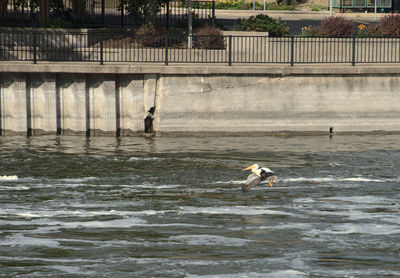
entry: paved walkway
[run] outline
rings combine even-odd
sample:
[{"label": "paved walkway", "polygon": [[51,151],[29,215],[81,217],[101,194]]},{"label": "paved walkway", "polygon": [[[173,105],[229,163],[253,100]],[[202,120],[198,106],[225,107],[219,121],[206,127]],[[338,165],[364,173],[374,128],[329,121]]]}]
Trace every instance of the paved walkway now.
[{"label": "paved walkway", "polygon": [[[275,18],[279,17],[283,20],[321,20],[325,17],[330,15],[330,11],[321,11],[317,12],[309,11],[281,11],[245,10],[217,10],[215,11],[217,19],[234,19],[248,17],[252,15],[263,14],[267,14],[267,15]],[[333,15],[336,16],[342,16],[356,21],[375,22],[375,17],[374,13],[359,13],[345,12],[347,13],[334,12]],[[391,13],[377,13],[377,19],[378,19],[383,17]]]},{"label": "paved walkway", "polygon": [[[293,34],[301,34],[301,28],[305,26],[317,26],[323,18],[330,16],[330,11],[321,11],[317,12],[300,10],[298,11],[284,11],[242,10],[216,10],[216,18],[224,25],[227,30],[232,30],[234,24],[238,18],[247,18],[252,15],[265,14],[274,18],[281,18],[284,23],[289,27],[289,32]],[[391,13],[377,13],[377,20],[375,20],[375,13],[361,13],[345,12],[347,13],[334,12],[333,16],[341,16],[353,20],[357,27],[360,23],[367,24],[365,25],[376,23],[381,18]]]}]

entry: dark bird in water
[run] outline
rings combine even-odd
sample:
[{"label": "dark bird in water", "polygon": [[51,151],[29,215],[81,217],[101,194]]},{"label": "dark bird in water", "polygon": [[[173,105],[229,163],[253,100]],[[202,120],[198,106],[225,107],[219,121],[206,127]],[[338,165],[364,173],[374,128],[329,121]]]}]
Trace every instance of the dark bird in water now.
[{"label": "dark bird in water", "polygon": [[330,127],[329,130],[329,136],[331,139],[334,135],[335,134],[333,130],[333,127]]},{"label": "dark bird in water", "polygon": [[269,183],[270,187],[272,187],[274,182],[274,173],[271,169],[263,167],[261,167],[257,164],[254,164],[250,166],[242,170],[242,171],[249,170],[251,169],[252,173],[248,177],[246,181],[242,186],[242,187],[241,191],[244,193],[248,192],[251,188],[257,185],[263,181],[269,178]]}]

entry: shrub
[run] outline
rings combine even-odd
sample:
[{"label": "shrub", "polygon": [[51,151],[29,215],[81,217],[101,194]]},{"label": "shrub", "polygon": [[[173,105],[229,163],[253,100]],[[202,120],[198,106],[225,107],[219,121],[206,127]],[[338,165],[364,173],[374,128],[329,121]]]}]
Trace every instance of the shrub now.
[{"label": "shrub", "polygon": [[365,37],[383,37],[383,35],[378,24],[370,24],[372,25],[368,25],[365,29]]},{"label": "shrub", "polygon": [[166,28],[158,24],[148,23],[147,23],[143,25],[136,31],[136,36],[137,34],[139,41],[144,45],[142,46],[157,47],[164,45],[166,33],[167,32]]},{"label": "shrub", "polygon": [[277,0],[277,4],[280,5],[295,6],[296,6],[297,2],[296,0]]},{"label": "shrub", "polygon": [[71,28],[73,27],[73,23],[64,19],[55,17],[57,18],[53,18],[44,23],[44,27],[49,28]]},{"label": "shrub", "polygon": [[195,31],[193,39],[194,39],[194,47],[198,48],[209,49],[224,49],[225,47],[224,42],[224,38],[222,32],[219,28],[217,28],[210,26],[206,25],[200,28],[199,28]]},{"label": "shrub", "polygon": [[218,0],[216,1],[215,2],[215,8],[218,9],[237,9],[235,10],[249,9],[251,8],[251,4],[246,1],[242,0],[234,0],[230,1]]},{"label": "shrub", "polygon": [[[294,10],[296,9],[294,5],[280,4],[270,2],[266,2],[266,10]],[[262,11],[263,7],[263,5],[261,9]]]},{"label": "shrub", "polygon": [[317,35],[331,37],[351,37],[354,31],[354,22],[351,20],[349,20],[339,16],[334,16],[330,17],[327,17],[323,19],[317,29]]},{"label": "shrub", "polygon": [[372,24],[367,26],[363,24],[359,24],[357,28],[358,30],[357,37],[361,38],[372,37],[381,37],[383,36],[379,26],[377,25],[379,24]]},{"label": "shrub", "polygon": [[313,11],[317,11],[326,10],[328,9],[324,6],[317,4],[316,4],[313,2],[312,2],[305,5]]},{"label": "shrub", "polygon": [[390,15],[383,17],[379,22],[377,27],[381,34],[386,37],[400,37],[400,15]]},{"label": "shrub", "polygon": [[285,24],[281,22],[281,19],[274,19],[266,15],[260,14],[256,16],[251,16],[247,19],[238,19],[234,25],[234,31],[248,31],[269,32],[270,37],[275,37],[284,36],[288,34],[288,28]]}]

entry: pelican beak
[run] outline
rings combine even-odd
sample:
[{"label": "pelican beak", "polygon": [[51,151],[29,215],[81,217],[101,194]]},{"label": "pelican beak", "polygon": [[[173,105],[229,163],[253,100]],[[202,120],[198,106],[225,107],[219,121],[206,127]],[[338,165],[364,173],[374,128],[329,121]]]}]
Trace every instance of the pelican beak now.
[{"label": "pelican beak", "polygon": [[254,168],[253,164],[252,166],[250,166],[246,168],[242,169],[242,171],[249,170]]},{"label": "pelican beak", "polygon": [[270,187],[272,187],[274,183],[274,176],[273,176],[269,179],[269,183]]}]

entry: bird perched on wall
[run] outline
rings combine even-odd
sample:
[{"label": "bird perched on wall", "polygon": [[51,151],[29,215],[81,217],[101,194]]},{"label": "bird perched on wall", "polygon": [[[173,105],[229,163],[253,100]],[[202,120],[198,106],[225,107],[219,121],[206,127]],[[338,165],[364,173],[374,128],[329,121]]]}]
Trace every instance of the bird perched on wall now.
[{"label": "bird perched on wall", "polygon": [[270,187],[272,187],[274,182],[274,173],[271,169],[263,167],[261,167],[257,164],[254,164],[242,170],[242,171],[249,170],[253,171],[252,172],[248,177],[246,181],[242,186],[242,187],[241,191],[244,193],[248,192],[251,188],[263,181],[269,178],[269,183]]}]

